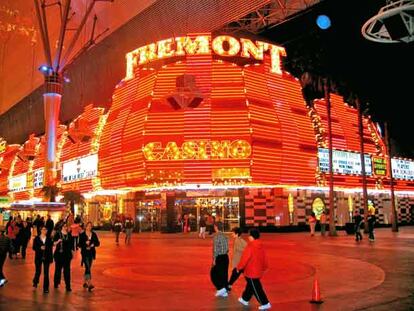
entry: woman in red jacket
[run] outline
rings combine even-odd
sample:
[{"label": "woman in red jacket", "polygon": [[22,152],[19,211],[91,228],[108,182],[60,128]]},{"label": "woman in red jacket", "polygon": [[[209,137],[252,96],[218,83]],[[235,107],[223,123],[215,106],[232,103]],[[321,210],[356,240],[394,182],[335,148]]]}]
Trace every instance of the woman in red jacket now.
[{"label": "woman in red jacket", "polygon": [[242,257],[237,267],[237,271],[245,270],[243,271],[246,281],[246,286],[242,295],[239,299],[240,303],[246,306],[249,306],[249,301],[254,293],[257,300],[260,304],[259,310],[266,310],[271,308],[271,305],[261,285],[260,279],[268,267],[266,256],[263,246],[260,240],[260,234],[259,230],[254,228],[249,230],[249,243],[243,252]]}]

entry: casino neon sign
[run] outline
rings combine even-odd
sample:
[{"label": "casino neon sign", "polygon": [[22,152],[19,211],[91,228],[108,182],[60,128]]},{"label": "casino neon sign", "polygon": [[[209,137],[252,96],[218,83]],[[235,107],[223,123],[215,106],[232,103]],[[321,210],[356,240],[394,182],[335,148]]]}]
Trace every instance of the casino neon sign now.
[{"label": "casino neon sign", "polygon": [[151,142],[146,144],[143,148],[143,152],[145,159],[149,161],[170,160],[208,160],[231,159],[247,159],[251,154],[251,145],[245,140],[238,140],[232,141],[228,140],[220,141],[198,140],[184,141],[180,146],[175,142],[167,142],[164,147],[161,142]]},{"label": "casino neon sign", "polygon": [[270,72],[278,74],[282,74],[281,61],[281,56],[287,56],[284,48],[276,45],[261,41],[254,41],[244,38],[237,38],[227,35],[220,35],[213,38],[211,35],[191,35],[166,39],[140,47],[126,54],[126,75],[124,80],[128,80],[134,78],[134,70],[138,67],[149,63],[153,61],[174,57],[182,57],[188,55],[209,55],[214,54],[224,57],[238,57],[260,61],[264,59],[264,54],[268,52],[271,61]]}]

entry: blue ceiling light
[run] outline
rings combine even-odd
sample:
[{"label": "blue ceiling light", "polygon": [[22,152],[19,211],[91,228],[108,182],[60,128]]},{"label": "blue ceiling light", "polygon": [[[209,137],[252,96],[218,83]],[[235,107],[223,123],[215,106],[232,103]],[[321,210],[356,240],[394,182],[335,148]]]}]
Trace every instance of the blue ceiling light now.
[{"label": "blue ceiling light", "polygon": [[44,74],[49,74],[49,72],[53,69],[51,68],[46,65],[41,65],[38,69]]},{"label": "blue ceiling light", "polygon": [[320,29],[325,30],[331,27],[331,22],[330,18],[326,15],[319,15],[316,20],[317,25]]}]

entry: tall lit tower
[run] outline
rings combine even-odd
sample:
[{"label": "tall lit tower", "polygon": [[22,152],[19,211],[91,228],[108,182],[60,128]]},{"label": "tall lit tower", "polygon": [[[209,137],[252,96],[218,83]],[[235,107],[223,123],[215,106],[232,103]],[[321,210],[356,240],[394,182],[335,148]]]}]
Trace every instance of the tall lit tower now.
[{"label": "tall lit tower", "polygon": [[[45,79],[45,87],[43,96],[45,123],[45,134],[46,140],[45,149],[44,186],[56,186],[56,174],[57,170],[56,163],[56,152],[57,124],[58,124],[63,87],[62,82],[62,70],[68,62],[77,41],[96,2],[101,1],[108,1],[112,2],[114,0],[92,0],[87,8],[85,13],[73,36],[69,41],[63,57],[62,53],[64,49],[65,38],[68,30],[67,25],[70,18],[71,4],[71,0],[56,1],[48,3],[48,0],[34,0],[35,9],[44,51],[46,61],[46,65],[42,65],[39,69],[44,75]],[[56,47],[55,56],[52,62],[52,52],[50,44],[50,39],[47,21],[47,8],[58,4],[61,10],[61,21],[59,35]],[[93,40],[96,22],[96,15],[93,21],[91,40],[87,43],[88,47]]]}]

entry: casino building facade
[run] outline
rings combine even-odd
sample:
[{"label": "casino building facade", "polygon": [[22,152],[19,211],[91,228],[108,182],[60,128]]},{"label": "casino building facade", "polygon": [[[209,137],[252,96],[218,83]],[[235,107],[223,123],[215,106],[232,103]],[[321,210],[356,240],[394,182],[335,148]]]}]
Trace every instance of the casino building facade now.
[{"label": "casino building facade", "polygon": [[[286,53],[283,48],[267,42],[221,34],[199,33],[169,38],[143,46],[126,54],[126,77],[115,86],[110,109],[90,106],[67,126],[60,125],[57,138],[61,193],[72,191],[83,193],[87,206],[77,211],[98,225],[108,223],[115,214],[130,214],[135,218],[141,231],[154,230],[169,232],[176,230],[178,219],[184,214],[189,214],[192,229],[196,231],[199,215],[212,214],[223,219],[227,231],[235,226],[276,228],[286,226],[304,226],[312,210],[319,215],[324,208],[329,209],[328,168],[327,106],[324,99],[315,100],[310,107],[305,103],[299,81],[283,69],[280,60]],[[338,227],[350,222],[353,210],[361,208],[361,169],[357,111],[337,95],[331,93],[335,199],[335,219]],[[44,138],[32,136],[21,146],[2,142],[0,152],[0,194],[13,202],[32,200],[41,197],[44,159]],[[369,203],[374,208],[381,224],[391,223],[390,174],[386,164],[389,160],[381,133],[369,117],[363,117],[363,135]],[[414,160],[392,158],[399,223],[414,223]]]}]

